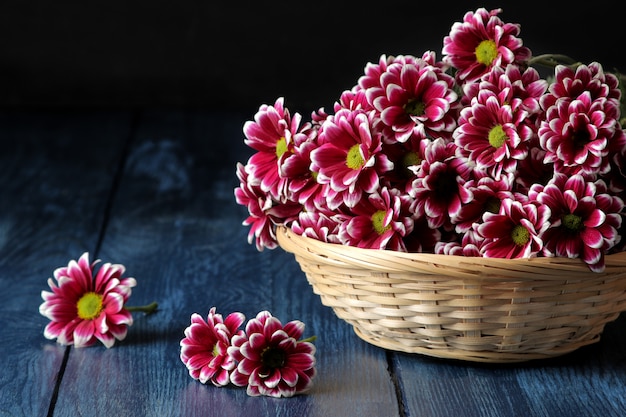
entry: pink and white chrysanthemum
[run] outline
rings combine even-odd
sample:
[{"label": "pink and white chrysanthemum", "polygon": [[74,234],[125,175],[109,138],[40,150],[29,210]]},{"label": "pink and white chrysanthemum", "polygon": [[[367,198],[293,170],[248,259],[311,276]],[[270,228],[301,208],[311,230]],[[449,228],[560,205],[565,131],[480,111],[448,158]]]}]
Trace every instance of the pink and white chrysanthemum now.
[{"label": "pink and white chrysanthemum", "polygon": [[231,382],[238,386],[246,386],[248,395],[255,396],[290,397],[308,390],[312,385],[312,381],[316,374],[315,346],[309,340],[300,340],[303,334],[305,325],[300,321],[296,320],[288,322],[284,325],[267,311],[260,311],[254,319],[249,320],[246,326],[244,335],[233,337],[232,344],[228,350],[230,355],[238,361],[238,365],[231,374]]},{"label": "pink and white chrysanthemum", "polygon": [[354,110],[358,110],[369,111],[374,109],[368,101],[364,90],[357,86],[351,90],[347,90],[342,93],[338,101],[334,105],[334,111],[335,113],[342,109]]},{"label": "pink and white chrysanthemum", "polygon": [[461,241],[440,241],[436,243],[434,253],[438,254],[459,256],[476,257],[481,257],[480,245],[483,240],[480,236],[478,236],[474,230],[469,230],[462,235]]},{"label": "pink and white chrysanthemum", "polygon": [[505,67],[494,67],[482,76],[479,81],[465,84],[463,87],[463,94],[461,101],[464,107],[470,105],[473,98],[478,97],[480,91],[487,90],[491,91],[498,96],[501,103],[511,103],[515,101],[519,101],[519,107],[527,113],[525,123],[532,125],[537,116],[542,112],[540,101],[544,96],[548,87],[549,83],[540,77],[539,73],[535,68],[529,67],[523,70],[517,65],[513,64],[509,64]]},{"label": "pink and white chrysanthemum", "polygon": [[523,46],[523,42],[518,36],[520,32],[520,24],[504,23],[498,16],[503,9],[495,9],[488,11],[484,8],[479,8],[474,12],[467,12],[464,16],[463,22],[454,23],[448,36],[444,37],[443,60],[458,70],[457,77],[461,83],[475,81],[495,66],[504,67],[509,64],[514,63],[520,64],[526,62],[531,56],[531,52],[528,48]]},{"label": "pink and white chrysanthemum", "polygon": [[556,104],[557,101],[562,99],[569,101],[576,99],[583,93],[588,92],[592,101],[598,99],[603,98],[608,100],[619,106],[621,94],[618,78],[613,74],[604,72],[602,65],[596,62],[586,65],[578,65],[576,69],[563,65],[556,65],[554,72],[554,81],[550,84],[548,92],[541,99],[540,103],[544,111]]},{"label": "pink and white chrysanthemum", "polygon": [[500,211],[501,201],[507,198],[513,198],[513,186],[514,176],[511,174],[506,176],[502,176],[499,181],[488,176],[475,180],[468,181],[465,185],[472,193],[473,197],[471,201],[461,206],[461,211],[451,220],[455,225],[455,230],[459,233],[464,233],[470,230],[475,222],[480,222],[484,213],[487,212],[497,213]]},{"label": "pink and white chrysanthemum", "polygon": [[131,288],[136,286],[136,280],[130,277],[124,278],[125,268],[122,264],[104,263],[95,274],[95,267],[99,260],[90,263],[89,255],[86,251],[77,261],[71,260],[66,267],[57,268],[54,272],[54,279],[48,278],[48,285],[52,291],[42,291],[41,295],[44,301],[39,308],[40,313],[52,321],[45,327],[44,336],[49,339],[55,339],[59,344],[86,347],[94,344],[99,340],[108,348],[112,347],[116,340],[123,340],[127,334],[127,327],[133,324],[132,314],[124,307],[131,294]]},{"label": "pink and white chrysanthemum", "polygon": [[537,256],[543,249],[542,235],[549,226],[550,210],[548,206],[531,202],[522,202],[512,199],[504,199],[501,204],[501,210],[497,213],[486,212],[483,216],[483,222],[477,226],[475,230],[480,237],[484,239],[481,243],[481,252],[485,257],[494,258],[527,258]]},{"label": "pink and white chrysanthemum", "polygon": [[383,143],[383,152],[393,164],[394,170],[385,173],[381,185],[397,189],[403,191],[407,190],[415,176],[415,172],[423,160],[426,148],[431,141],[430,139],[417,139],[413,138],[407,142]]},{"label": "pink and white chrysanthemum", "polygon": [[381,151],[381,133],[375,129],[373,112],[353,111],[344,109],[337,112],[333,117],[329,117],[322,125],[319,132],[319,147],[311,152],[312,170],[317,173],[317,182],[324,184],[329,184],[327,202],[329,208],[334,209],[344,204],[351,208],[358,203],[364,192],[371,193],[377,190],[380,185],[380,175],[392,169],[393,165]]},{"label": "pink and white chrysanthemum", "polygon": [[273,249],[277,247],[277,243],[275,231],[275,226],[289,223],[297,217],[298,213],[302,210],[302,206],[297,203],[288,201],[284,203],[280,203],[274,200],[272,196],[262,191],[259,185],[252,184],[249,180],[249,176],[244,165],[238,162],[236,174],[239,179],[240,183],[239,187],[235,188],[234,192],[237,203],[247,207],[249,216],[241,223],[245,226],[250,226],[248,237],[248,243],[255,243],[257,249],[261,252],[264,248]]},{"label": "pink and white chrysanthemum", "polygon": [[194,312],[191,316],[191,323],[184,331],[185,336],[180,342],[180,358],[187,368],[190,376],[204,384],[210,381],[216,386],[226,386],[230,381],[230,374],[237,364],[233,357],[227,354],[233,336],[242,336],[244,331],[239,329],[245,319],[244,314],[236,312],[230,314],[224,319],[222,315],[216,312],[216,308],[212,307],[209,311],[206,320],[200,315]]},{"label": "pink and white chrysanthemum", "polygon": [[[363,75],[358,79],[358,83],[357,85],[359,89],[365,91],[373,87],[378,88],[380,87],[380,77],[387,69],[391,64],[395,63],[406,64],[404,63],[416,64],[418,60],[416,56],[408,55],[388,56],[384,54],[379,57],[379,59],[377,63],[370,62],[366,64]],[[429,54],[421,58],[427,60],[428,60],[431,55]],[[434,65],[434,61],[430,65]]]},{"label": "pink and white chrysanthemum", "polygon": [[407,251],[402,239],[412,231],[413,220],[409,211],[410,200],[408,196],[382,187],[379,192],[369,195],[367,199],[361,200],[351,211],[351,218],[340,224],[339,237],[342,244],[357,247],[373,249],[386,249],[398,251]]},{"label": "pink and white chrysanthemum", "polygon": [[535,132],[532,126],[525,122],[528,113],[522,108],[520,99],[515,99],[510,102],[506,100],[506,96],[500,96],[489,90],[481,90],[477,97],[473,99],[471,105],[462,109],[459,120],[459,124],[453,135],[455,143],[464,150],[470,160],[474,162],[478,171],[488,172],[492,176],[498,180],[503,173],[512,173],[516,171],[518,162],[526,158],[528,151],[528,144]]},{"label": "pink and white chrysanthemum", "polygon": [[292,116],[284,105],[284,99],[280,96],[273,105],[262,105],[254,117],[254,121],[247,121],[244,125],[245,144],[256,151],[248,161],[247,169],[250,174],[250,179],[264,191],[270,193],[275,200],[282,200],[287,186],[287,179],[282,172],[282,166],[285,160],[290,157],[292,153],[296,135],[302,134],[307,135],[307,131],[311,128],[310,124],[306,124],[301,127],[301,116],[297,113]]},{"label": "pink and white chrysanthemum", "polygon": [[412,137],[420,139],[436,137],[444,137],[449,138],[456,125],[455,112],[458,96],[454,89],[455,83],[453,77],[442,71],[440,67],[431,65],[422,60],[418,59],[414,62],[395,62],[388,66],[380,77],[380,86],[371,87],[366,90],[367,99],[377,111],[386,131],[392,132],[385,135],[392,141],[405,142]]},{"label": "pink and white chrysanthemum", "polygon": [[440,138],[431,142],[425,149],[425,158],[421,163],[416,171],[416,177],[407,193],[415,199],[411,206],[411,211],[418,217],[425,216],[431,228],[444,227],[450,229],[452,225],[451,219],[456,218],[460,212],[462,205],[470,202],[473,197],[472,192],[465,187],[465,183],[472,178],[472,165],[466,158],[459,154],[457,146],[452,142],[446,142]]},{"label": "pink and white chrysanthemum", "polygon": [[340,243],[338,235],[339,231],[339,226],[345,219],[339,214],[329,215],[316,211],[302,211],[299,216],[291,225],[291,230],[299,235],[330,243]]},{"label": "pink and white chrysanthemum", "polygon": [[326,206],[326,184],[320,184],[317,180],[317,174],[311,170],[311,152],[319,146],[317,142],[317,131],[320,125],[315,125],[315,127],[309,130],[309,135],[298,135],[292,151],[292,155],[284,161],[282,168],[284,175],[287,179],[285,193],[287,197],[286,201],[296,202],[303,206],[305,210],[314,211]]},{"label": "pink and white chrysanthemum", "polygon": [[619,109],[613,102],[603,98],[593,100],[589,92],[584,92],[573,100],[561,100],[547,109],[545,118],[542,122],[538,132],[541,146],[546,152],[544,162],[554,164],[555,171],[572,175],[578,173],[589,176],[593,176],[607,172],[609,168],[608,152],[609,142],[614,136],[619,127]]},{"label": "pink and white chrysanthemum", "polygon": [[605,266],[604,261],[604,254],[619,241],[618,230],[621,224],[621,213],[624,207],[623,201],[617,197],[607,193],[605,183],[601,180],[594,182],[588,181],[581,175],[568,176],[562,173],[556,173],[553,180],[542,189],[536,196],[537,201],[549,207],[551,211],[550,228],[546,230],[543,236],[544,244],[544,251],[547,256],[558,256],[572,258],[580,258],[595,272],[602,272]]}]

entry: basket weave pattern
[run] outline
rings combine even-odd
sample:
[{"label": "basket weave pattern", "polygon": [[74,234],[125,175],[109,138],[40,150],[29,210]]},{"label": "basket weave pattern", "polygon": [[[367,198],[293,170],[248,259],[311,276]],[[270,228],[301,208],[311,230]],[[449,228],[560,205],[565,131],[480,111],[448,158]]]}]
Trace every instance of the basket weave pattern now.
[{"label": "basket weave pattern", "polygon": [[323,304],[332,308],[336,315],[352,325],[356,334],[365,341],[382,348],[437,357],[482,362],[516,362],[559,356],[598,341],[606,323],[613,321],[626,309],[626,253],[606,256],[606,270],[602,273],[593,273],[578,259],[540,257],[529,259],[500,259],[374,250],[327,243],[299,236],[284,226],[277,229],[278,242],[285,251],[293,253],[314,292],[320,296]]}]

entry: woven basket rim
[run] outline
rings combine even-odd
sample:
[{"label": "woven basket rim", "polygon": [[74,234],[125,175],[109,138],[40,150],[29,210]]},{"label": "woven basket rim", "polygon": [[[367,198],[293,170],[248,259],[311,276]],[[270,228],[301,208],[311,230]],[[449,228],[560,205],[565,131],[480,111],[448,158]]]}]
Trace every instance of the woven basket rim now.
[{"label": "woven basket rim", "polygon": [[537,273],[551,275],[563,279],[564,273],[573,274],[572,279],[578,275],[587,276],[626,275],[626,251],[605,255],[605,272],[592,272],[580,258],[552,257],[540,257],[507,259],[503,258],[469,257],[464,256],[371,249],[331,243],[299,235],[286,226],[278,226],[276,232],[278,243],[285,250],[297,256],[314,258],[318,261],[336,262],[383,272],[397,272],[418,271],[422,273],[440,274],[447,268],[468,272],[468,277],[476,278],[476,271],[484,271],[484,277],[488,277],[490,270],[496,270],[499,277],[503,271],[510,271],[514,275],[527,275],[529,279],[533,279],[532,274]]}]

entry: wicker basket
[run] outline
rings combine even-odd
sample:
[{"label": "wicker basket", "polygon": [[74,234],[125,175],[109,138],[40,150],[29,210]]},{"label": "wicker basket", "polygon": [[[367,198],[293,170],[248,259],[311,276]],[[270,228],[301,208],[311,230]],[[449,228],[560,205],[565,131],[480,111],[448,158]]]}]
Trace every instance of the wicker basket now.
[{"label": "wicker basket", "polygon": [[284,250],[293,254],[322,303],[332,308],[337,316],[352,325],[356,334],[365,341],[382,348],[437,357],[482,362],[518,362],[559,356],[598,341],[606,323],[613,321],[626,309],[626,252],[607,256],[605,273],[593,273],[580,260],[563,258],[503,259],[408,253],[366,249],[327,243],[300,236],[285,227],[279,227],[277,231],[278,242]]}]

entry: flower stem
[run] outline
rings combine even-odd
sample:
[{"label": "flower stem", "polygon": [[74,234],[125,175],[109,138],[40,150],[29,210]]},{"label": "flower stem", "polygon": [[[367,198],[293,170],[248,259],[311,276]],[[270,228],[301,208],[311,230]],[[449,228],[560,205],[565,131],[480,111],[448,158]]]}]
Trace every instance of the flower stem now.
[{"label": "flower stem", "polygon": [[317,338],[318,337],[314,335],[314,336],[309,337],[298,341],[298,343],[303,342],[312,342],[316,340]]},{"label": "flower stem", "polygon": [[141,306],[126,306],[125,309],[130,312],[143,312],[147,314],[148,315],[152,313],[157,310],[158,304],[159,303],[155,302],[155,301],[147,305]]},{"label": "flower stem", "polygon": [[532,57],[529,61],[529,65],[540,65],[553,68],[559,65],[566,65],[575,68],[581,64],[570,57],[566,55],[560,54],[543,54],[536,56]]}]

